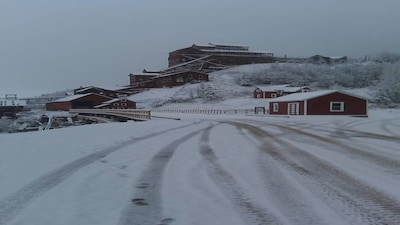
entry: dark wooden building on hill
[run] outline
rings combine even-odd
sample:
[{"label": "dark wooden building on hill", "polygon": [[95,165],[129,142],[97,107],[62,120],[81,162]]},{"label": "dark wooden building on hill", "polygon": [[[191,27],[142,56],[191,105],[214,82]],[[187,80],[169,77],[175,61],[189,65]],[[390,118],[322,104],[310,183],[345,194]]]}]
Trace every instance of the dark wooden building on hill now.
[{"label": "dark wooden building on hill", "polygon": [[[136,88],[153,88],[170,87],[179,86],[183,85],[187,83],[195,83],[209,80],[208,74],[200,72],[194,71],[181,71],[183,72],[179,72],[168,74],[159,74],[158,76],[150,75],[149,75],[148,79],[144,80],[145,81],[134,82],[132,81],[136,81],[134,79],[130,79],[131,83],[130,84],[131,87]],[[133,74],[129,76],[135,76],[137,75]]]},{"label": "dark wooden building on hill", "polygon": [[143,82],[151,80],[151,79],[160,75],[160,73],[130,73],[129,75],[130,83],[131,87],[133,84],[143,83]]},{"label": "dark wooden building on hill", "polygon": [[173,67],[176,73],[176,66],[196,71],[207,72],[223,69],[230,66],[259,63],[269,63],[276,62],[273,53],[249,51],[249,47],[245,46],[223,45],[217,45],[211,44],[202,46],[193,44],[192,46],[174,51],[169,53],[168,64],[169,68],[165,70],[169,70]]},{"label": "dark wooden building on hill", "polygon": [[368,116],[368,101],[361,97],[341,91],[328,90],[326,91],[322,91],[302,93],[298,93],[276,98],[270,100],[269,105],[269,112],[273,115],[340,115],[363,116]]}]

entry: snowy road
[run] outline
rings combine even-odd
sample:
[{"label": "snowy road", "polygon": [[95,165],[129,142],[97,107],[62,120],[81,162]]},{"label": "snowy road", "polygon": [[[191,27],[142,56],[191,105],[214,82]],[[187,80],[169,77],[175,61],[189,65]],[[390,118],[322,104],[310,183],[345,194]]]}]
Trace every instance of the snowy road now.
[{"label": "snowy road", "polygon": [[[327,224],[333,225],[360,224],[400,224],[400,117],[392,114],[392,117],[360,118],[341,117],[273,118],[230,117],[190,118],[179,121],[157,119],[143,123],[108,124],[47,131],[41,135],[16,134],[0,136],[0,141],[8,140],[10,143],[6,151],[2,151],[0,179],[0,224],[120,224],[178,224],[182,225],[225,224],[235,225],[248,224],[302,224],[306,225]],[[28,156],[33,160],[28,167],[22,166]],[[60,144],[60,136],[64,140],[70,140],[68,146]],[[23,146],[16,144],[23,137],[27,142]],[[36,151],[28,146],[34,146],[42,150]],[[77,135],[83,137],[80,144]],[[51,160],[43,160],[48,155]]]}]

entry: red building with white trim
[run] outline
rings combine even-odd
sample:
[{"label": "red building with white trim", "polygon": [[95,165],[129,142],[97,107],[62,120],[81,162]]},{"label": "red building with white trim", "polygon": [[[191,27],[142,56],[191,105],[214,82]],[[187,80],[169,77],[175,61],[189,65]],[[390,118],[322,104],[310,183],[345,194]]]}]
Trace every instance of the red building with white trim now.
[{"label": "red building with white trim", "polygon": [[328,90],[326,91],[322,91],[303,93],[297,93],[273,99],[269,102],[269,111],[271,115],[340,115],[363,116],[368,116],[368,103],[367,99],[344,92],[333,90]]}]

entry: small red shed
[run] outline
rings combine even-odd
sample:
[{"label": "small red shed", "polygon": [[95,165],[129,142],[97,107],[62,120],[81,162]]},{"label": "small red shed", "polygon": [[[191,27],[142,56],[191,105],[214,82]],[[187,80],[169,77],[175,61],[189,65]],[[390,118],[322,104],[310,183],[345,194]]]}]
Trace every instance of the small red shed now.
[{"label": "small red shed", "polygon": [[367,109],[368,107],[368,103],[367,99],[348,93],[342,91],[330,90],[324,90],[326,91],[321,91],[302,93],[297,93],[273,99],[269,103],[269,112],[273,115],[341,115],[364,116],[368,115]]},{"label": "small red shed", "polygon": [[46,104],[46,109],[50,111],[68,111],[71,109],[83,109],[94,108],[94,106],[99,105],[102,103],[112,99],[109,97],[93,93],[89,93],[87,94],[81,94],[69,96],[59,99],[56,100]]},{"label": "small red shed", "polygon": [[306,87],[295,87],[288,84],[284,84],[286,85],[282,85],[264,86],[266,87],[261,86],[256,88],[253,93],[253,97],[256,98],[274,98],[283,96],[295,93],[299,93],[306,92],[310,91],[310,88]]}]

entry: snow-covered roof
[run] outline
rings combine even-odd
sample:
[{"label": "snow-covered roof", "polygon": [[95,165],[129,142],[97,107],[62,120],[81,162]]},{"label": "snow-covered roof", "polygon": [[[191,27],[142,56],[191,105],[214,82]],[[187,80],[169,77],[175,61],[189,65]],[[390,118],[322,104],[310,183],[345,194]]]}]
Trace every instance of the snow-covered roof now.
[{"label": "snow-covered roof", "polygon": [[133,75],[146,76],[157,76],[161,73],[132,73],[129,75]]},{"label": "snow-covered roof", "polygon": [[284,85],[265,86],[261,86],[257,87],[259,89],[265,92],[275,92],[279,90],[281,90],[285,92],[295,92],[300,90],[306,87],[292,87],[288,84],[284,84]]},{"label": "snow-covered roof", "polygon": [[114,98],[116,99],[113,99],[103,102],[103,104],[110,104],[116,102],[117,102],[122,99]]},{"label": "snow-covered roof", "polygon": [[110,105],[110,103],[106,103],[108,104],[104,103],[96,106],[94,106],[95,109],[102,108],[102,107]]},{"label": "snow-covered roof", "polygon": [[52,101],[53,102],[65,102],[74,100],[90,95],[94,93],[88,93],[86,94],[81,94],[73,95],[62,98]]},{"label": "snow-covered roof", "polygon": [[345,92],[336,90],[324,90],[322,91],[308,92],[300,93],[296,93],[280,97],[272,99],[271,102],[279,102],[298,101],[302,101],[311,99],[322,96],[338,92],[344,94],[352,96],[363,99],[365,99],[365,98],[358,96],[354,95],[350,93]]},{"label": "snow-covered roof", "polygon": [[76,91],[77,93],[86,91],[92,89],[105,90],[112,91],[116,91],[122,87],[118,86],[112,86],[108,87],[102,86],[86,86],[88,87],[84,87],[76,89]]},{"label": "snow-covered roof", "polygon": [[75,91],[78,93],[81,92],[84,92],[91,89],[101,89],[93,86],[87,86],[89,87],[84,87]]}]

